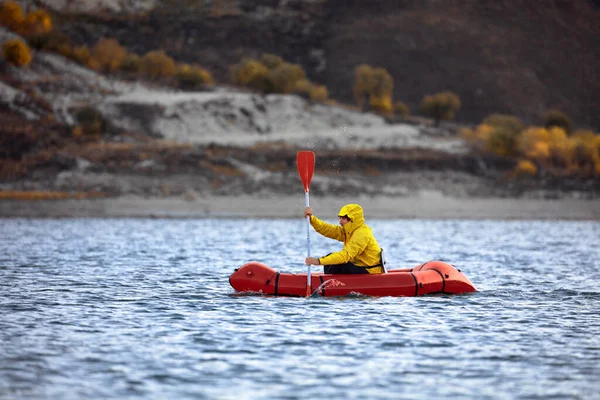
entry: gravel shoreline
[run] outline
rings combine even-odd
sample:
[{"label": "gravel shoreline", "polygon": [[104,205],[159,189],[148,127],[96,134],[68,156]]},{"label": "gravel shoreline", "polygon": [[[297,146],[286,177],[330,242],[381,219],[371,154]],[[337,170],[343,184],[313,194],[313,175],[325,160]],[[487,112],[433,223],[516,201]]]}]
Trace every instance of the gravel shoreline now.
[{"label": "gravel shoreline", "polygon": [[[0,217],[7,218],[210,218],[297,218],[301,216],[305,201],[304,193],[295,196],[288,195],[276,196],[207,196],[192,200],[180,198],[145,198],[130,196],[104,199],[24,201],[0,200]],[[327,197],[311,196],[311,205],[317,215],[325,219],[334,219],[340,207],[347,203],[359,203],[364,207],[366,218],[423,219],[484,219],[505,220],[510,219],[529,220],[533,219],[552,220],[600,220],[600,200],[570,199],[549,200],[502,198],[450,198],[435,192],[422,192],[418,196],[404,197],[368,196],[350,197]]]}]

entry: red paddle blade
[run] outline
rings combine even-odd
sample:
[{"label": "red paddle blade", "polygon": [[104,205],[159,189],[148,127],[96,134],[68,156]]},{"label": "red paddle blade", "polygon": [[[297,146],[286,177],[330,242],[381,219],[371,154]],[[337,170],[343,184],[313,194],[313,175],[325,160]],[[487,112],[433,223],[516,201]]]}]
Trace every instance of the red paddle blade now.
[{"label": "red paddle blade", "polygon": [[315,156],[314,152],[310,151],[301,151],[297,153],[297,164],[298,172],[302,181],[304,188],[305,192],[309,192],[310,183],[314,172],[315,164]]}]

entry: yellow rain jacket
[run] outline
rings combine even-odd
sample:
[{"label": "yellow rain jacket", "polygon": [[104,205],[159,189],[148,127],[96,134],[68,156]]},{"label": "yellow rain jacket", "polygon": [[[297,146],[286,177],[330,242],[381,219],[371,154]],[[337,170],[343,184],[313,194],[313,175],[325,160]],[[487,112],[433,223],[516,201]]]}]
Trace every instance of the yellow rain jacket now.
[{"label": "yellow rain jacket", "polygon": [[343,226],[330,224],[320,220],[314,215],[311,218],[311,224],[317,232],[324,236],[343,242],[344,246],[341,251],[332,253],[327,256],[319,258],[320,265],[329,265],[344,264],[350,262],[359,267],[365,267],[370,274],[378,274],[384,272],[381,263],[381,249],[372,233],[371,228],[365,224],[363,211],[360,205],[356,204],[349,204],[342,207],[338,216],[348,216],[351,220]]}]

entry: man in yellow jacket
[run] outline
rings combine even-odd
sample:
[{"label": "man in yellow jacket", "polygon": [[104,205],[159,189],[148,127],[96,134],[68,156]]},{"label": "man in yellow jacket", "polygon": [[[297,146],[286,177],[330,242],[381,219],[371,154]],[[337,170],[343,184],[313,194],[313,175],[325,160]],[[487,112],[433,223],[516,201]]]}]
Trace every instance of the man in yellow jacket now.
[{"label": "man in yellow jacket", "polygon": [[348,204],[342,207],[338,215],[340,226],[327,223],[317,218],[313,213],[311,208],[307,207],[304,212],[304,217],[310,216],[311,226],[322,235],[343,242],[344,246],[342,250],[319,258],[308,257],[305,261],[306,265],[323,265],[325,274],[379,274],[384,272],[382,264],[382,250],[373,235],[370,227],[365,224],[362,206],[355,204]]}]

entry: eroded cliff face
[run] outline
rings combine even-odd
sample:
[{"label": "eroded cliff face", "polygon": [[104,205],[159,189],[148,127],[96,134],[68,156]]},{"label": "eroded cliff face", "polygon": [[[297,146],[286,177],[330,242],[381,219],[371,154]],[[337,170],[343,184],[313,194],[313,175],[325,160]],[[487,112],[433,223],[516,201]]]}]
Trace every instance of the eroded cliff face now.
[{"label": "eroded cliff face", "polygon": [[590,0],[562,1],[507,1],[456,0],[452,1],[420,0],[395,0],[233,1],[172,1],[151,12],[126,16],[122,13],[106,18],[74,18],[62,25],[76,41],[91,45],[102,36],[114,36],[130,50],[139,53],[161,48],[180,61],[196,62],[209,68],[222,83],[229,80],[229,67],[244,57],[257,56],[264,52],[274,53],[303,66],[312,80],[327,85],[331,97],[346,102],[353,102],[354,67],[362,63],[386,68],[395,79],[394,98],[405,102],[416,112],[423,95],[450,89],[460,96],[463,106],[457,117],[461,121],[477,122],[487,115],[496,112],[515,114],[531,123],[538,122],[541,113],[552,107],[562,108],[579,126],[599,129],[600,123],[600,81],[597,67],[600,63],[600,7]]}]

